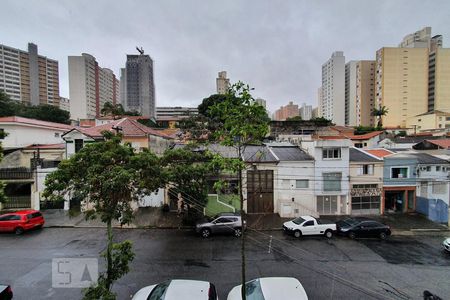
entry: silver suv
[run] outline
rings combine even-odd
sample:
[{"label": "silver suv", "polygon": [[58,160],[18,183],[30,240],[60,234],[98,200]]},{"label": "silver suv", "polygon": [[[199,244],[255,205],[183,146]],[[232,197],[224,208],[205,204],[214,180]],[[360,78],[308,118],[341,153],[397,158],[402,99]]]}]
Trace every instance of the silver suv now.
[{"label": "silver suv", "polygon": [[207,238],[214,233],[231,233],[235,235],[233,236],[240,237],[242,234],[242,228],[245,227],[245,220],[244,222],[244,226],[242,226],[242,222],[241,215],[236,213],[221,213],[208,220],[199,221],[196,225],[196,232],[201,234],[202,237]]}]

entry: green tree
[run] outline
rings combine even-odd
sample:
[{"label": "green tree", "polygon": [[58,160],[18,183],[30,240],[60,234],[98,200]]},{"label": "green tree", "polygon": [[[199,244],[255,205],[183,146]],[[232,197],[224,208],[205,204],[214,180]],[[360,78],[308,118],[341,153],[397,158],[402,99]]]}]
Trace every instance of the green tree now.
[{"label": "green tree", "polygon": [[376,108],[373,109],[371,115],[377,117],[377,125],[378,129],[382,129],[383,126],[382,121],[382,117],[386,115],[387,115],[388,111],[389,111],[387,107],[385,106],[380,106],[378,109]]},{"label": "green tree", "polygon": [[302,121],[302,120],[301,116],[296,116],[288,118],[287,117],[286,121]]},{"label": "green tree", "polygon": [[127,116],[139,116],[141,115],[137,112],[131,111],[126,111],[120,103],[116,104],[112,104],[111,102],[106,102],[101,110],[101,114],[104,116],[112,116],[114,120],[118,117],[119,118],[126,115]]},{"label": "green tree", "polygon": [[[269,129],[269,119],[266,111],[263,107],[256,103],[250,92],[250,86],[241,82],[239,82],[231,86],[224,101],[219,102],[210,107],[209,112],[211,118],[220,120],[222,124],[213,134],[216,141],[225,146],[233,147],[236,151],[236,157],[232,158],[222,157],[218,155],[214,156],[212,163],[222,170],[226,170],[237,173],[239,186],[240,208],[243,221],[245,221],[245,216],[243,208],[244,197],[243,196],[242,173],[246,168],[245,162],[243,158],[244,153],[247,146],[253,144],[260,144],[267,134]],[[246,280],[245,265],[245,235],[243,230],[241,239],[242,275],[242,299],[246,300],[245,284]]]},{"label": "green tree", "polygon": [[51,105],[44,104],[33,106],[20,102],[11,100],[8,95],[1,91],[0,92],[0,117],[7,116],[18,116],[46,121],[66,124],[70,124],[70,113],[66,111],[62,110],[58,107]]},{"label": "green tree", "polygon": [[189,148],[177,149],[172,149],[166,150],[161,160],[166,172],[166,179],[174,195],[181,194],[184,202],[188,203],[191,209],[184,221],[187,223],[192,223],[199,216],[199,212],[203,212],[203,208],[206,206],[207,200],[207,176],[211,173],[209,169],[208,158],[204,154]]},{"label": "green tree", "polygon": [[91,287],[85,291],[85,299],[115,299],[115,294],[111,291],[112,283],[128,271],[128,264],[134,257],[131,252],[131,243],[126,241],[123,243],[113,244],[112,221],[119,221],[121,225],[129,223],[133,217],[131,205],[143,195],[151,193],[164,185],[164,178],[159,158],[148,150],[136,154],[129,144],[122,145],[121,136],[117,136],[109,132],[104,132],[105,141],[89,144],[68,159],[61,162],[57,170],[49,175],[46,180],[46,188],[43,195],[47,200],[60,200],[66,197],[78,196],[82,197],[86,208],[86,219],[100,218],[107,225],[107,248],[104,255],[106,259],[107,267],[106,273],[102,273],[97,285]]}]

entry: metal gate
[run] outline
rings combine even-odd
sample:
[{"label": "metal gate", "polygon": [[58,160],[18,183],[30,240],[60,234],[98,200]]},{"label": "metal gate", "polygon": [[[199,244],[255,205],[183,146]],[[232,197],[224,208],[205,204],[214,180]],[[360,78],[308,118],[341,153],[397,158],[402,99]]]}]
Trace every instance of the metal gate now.
[{"label": "metal gate", "polygon": [[273,170],[257,170],[255,171],[247,171],[247,213],[274,213],[273,196]]}]

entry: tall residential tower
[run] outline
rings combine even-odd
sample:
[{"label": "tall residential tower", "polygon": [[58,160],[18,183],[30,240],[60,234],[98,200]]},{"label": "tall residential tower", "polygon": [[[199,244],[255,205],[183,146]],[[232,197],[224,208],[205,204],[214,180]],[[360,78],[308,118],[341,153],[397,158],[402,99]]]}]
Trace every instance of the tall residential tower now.
[{"label": "tall residential tower", "polygon": [[121,70],[121,94],[120,98],[125,109],[131,111],[135,111],[140,113],[144,116],[152,118],[156,118],[156,108],[153,64],[153,60],[149,55],[145,55],[142,49],[138,49],[140,53],[139,55],[127,55],[126,67]]},{"label": "tall residential tower", "polygon": [[69,74],[69,82],[70,108],[71,118],[75,120],[84,119],[91,119],[100,116],[101,110],[106,102],[110,102],[114,104],[118,103],[119,87],[119,81],[111,70],[106,68],[100,68],[95,58],[91,55],[84,53],[80,56],[68,56]]},{"label": "tall residential tower", "polygon": [[46,104],[59,106],[59,76],[58,61],[39,55],[37,45],[30,43],[28,45],[28,52],[0,44],[0,90],[4,91],[13,100],[24,102],[33,105]]},{"label": "tall residential tower", "polygon": [[328,61],[322,65],[322,81],[321,92],[320,111],[323,117],[331,121],[337,125],[345,125],[345,58],[342,51],[336,51]]}]

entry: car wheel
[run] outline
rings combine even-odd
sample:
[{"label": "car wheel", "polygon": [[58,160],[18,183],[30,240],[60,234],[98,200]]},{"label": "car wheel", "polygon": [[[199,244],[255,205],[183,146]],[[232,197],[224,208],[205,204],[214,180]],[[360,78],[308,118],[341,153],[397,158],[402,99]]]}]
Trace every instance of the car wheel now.
[{"label": "car wheel", "polygon": [[240,237],[242,235],[242,231],[241,228],[238,228],[234,229],[234,234],[236,237]]},{"label": "car wheel", "polygon": [[303,235],[302,234],[300,230],[296,230],[295,232],[294,230],[294,237],[299,238]]},{"label": "car wheel", "polygon": [[330,239],[331,238],[333,237],[333,232],[331,230],[327,230],[325,233],[325,237]]},{"label": "car wheel", "polygon": [[349,238],[354,239],[355,239],[356,236],[354,232],[350,232],[348,235]]},{"label": "car wheel", "polygon": [[25,230],[21,227],[16,227],[14,231],[16,235],[21,235],[24,231]]},{"label": "car wheel", "polygon": [[386,233],[382,232],[381,232],[379,236],[379,237],[381,240],[385,240],[387,237]]},{"label": "car wheel", "polygon": [[201,234],[203,238],[207,238],[210,237],[211,233],[210,229],[202,229]]}]

